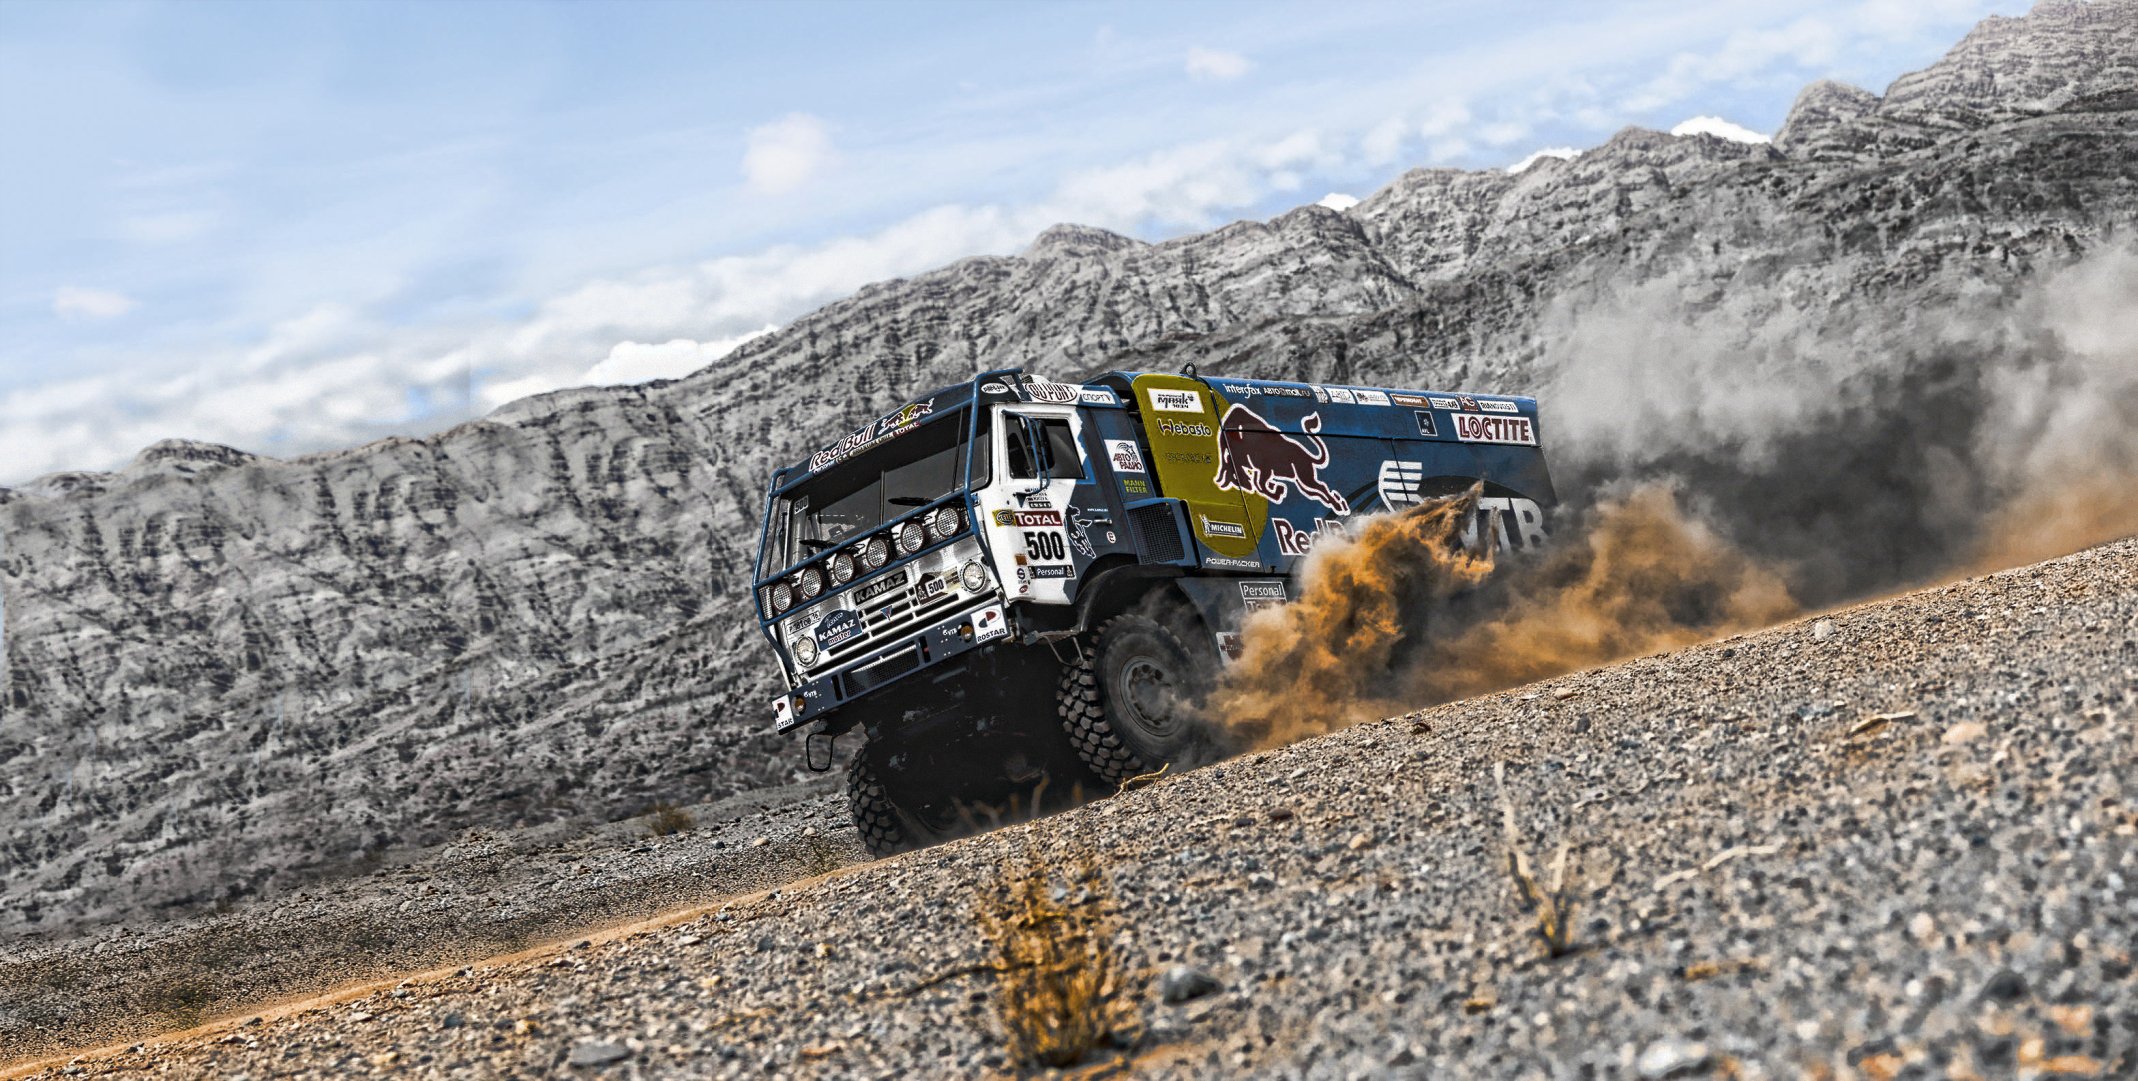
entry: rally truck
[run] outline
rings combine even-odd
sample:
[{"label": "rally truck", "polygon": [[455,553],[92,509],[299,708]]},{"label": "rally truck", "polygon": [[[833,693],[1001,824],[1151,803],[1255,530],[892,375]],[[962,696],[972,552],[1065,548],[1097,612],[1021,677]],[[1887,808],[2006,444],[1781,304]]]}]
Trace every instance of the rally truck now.
[{"label": "rally truck", "polygon": [[1462,543],[1522,552],[1544,543],[1552,493],[1533,398],[1214,377],[1113,371],[1074,385],[1000,369],[914,399],[772,474],[753,588],[762,630],[778,657],[786,689],[771,703],[779,732],[806,732],[811,768],[830,769],[833,738],[858,731],[864,738],[846,770],[850,811],[865,843],[878,855],[931,842],[1016,814],[1110,790],[1133,777],[1206,759],[1220,744],[1196,708],[1222,666],[1238,656],[1244,619],[1293,596],[1295,572],[1315,544],[1358,517],[1483,487]]}]

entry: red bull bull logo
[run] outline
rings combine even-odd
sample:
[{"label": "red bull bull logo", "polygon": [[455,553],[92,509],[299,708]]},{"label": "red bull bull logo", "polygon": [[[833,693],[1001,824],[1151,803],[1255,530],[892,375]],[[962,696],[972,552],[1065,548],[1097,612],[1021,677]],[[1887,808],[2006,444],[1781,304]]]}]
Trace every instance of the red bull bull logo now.
[{"label": "red bull bull logo", "polygon": [[1275,504],[1282,504],[1295,490],[1339,515],[1351,512],[1346,498],[1322,480],[1319,472],[1330,461],[1327,446],[1316,434],[1322,425],[1318,413],[1310,414],[1302,421],[1306,443],[1280,430],[1243,404],[1232,404],[1222,419],[1218,434],[1218,464],[1214,482],[1216,488],[1257,494]]}]

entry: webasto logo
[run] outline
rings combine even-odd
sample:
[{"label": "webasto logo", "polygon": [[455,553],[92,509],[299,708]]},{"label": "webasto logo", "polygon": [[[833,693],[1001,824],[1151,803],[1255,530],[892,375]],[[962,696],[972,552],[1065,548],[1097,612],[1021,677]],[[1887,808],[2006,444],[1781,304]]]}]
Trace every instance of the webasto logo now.
[{"label": "webasto logo", "polygon": [[1198,422],[1181,423],[1160,417],[1159,424],[1161,432],[1170,435],[1200,437],[1208,437],[1212,435],[1212,430],[1207,424]]}]

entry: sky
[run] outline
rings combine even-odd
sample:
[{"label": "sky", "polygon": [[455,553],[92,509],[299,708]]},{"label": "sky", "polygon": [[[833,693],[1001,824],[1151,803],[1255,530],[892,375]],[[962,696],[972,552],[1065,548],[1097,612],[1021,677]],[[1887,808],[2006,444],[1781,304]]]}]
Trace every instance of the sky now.
[{"label": "sky", "polygon": [[1340,209],[1415,167],[1503,168],[1596,145],[1627,125],[1756,139],[1774,133],[1805,83],[1831,77],[1875,90],[1932,62],[1984,15],[2024,13],[2024,0],[1401,3],[402,3],[10,1],[0,5],[0,485],[62,470],[117,468],[160,438],[193,438],[280,456],[438,430],[533,392],[685,375],[748,339],[877,280],[911,275],[975,254],[1016,254],[1045,226],[1066,220],[1158,240],[1324,200]]}]

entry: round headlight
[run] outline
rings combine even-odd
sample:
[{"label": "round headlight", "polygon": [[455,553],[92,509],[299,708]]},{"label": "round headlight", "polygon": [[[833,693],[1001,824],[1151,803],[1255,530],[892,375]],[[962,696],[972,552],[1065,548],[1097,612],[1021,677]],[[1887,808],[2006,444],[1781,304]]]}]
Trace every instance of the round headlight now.
[{"label": "round headlight", "polygon": [[917,551],[923,544],[925,539],[923,528],[919,522],[908,521],[897,530],[897,544],[901,554],[910,554]]},{"label": "round headlight", "polygon": [[987,575],[981,563],[977,559],[966,563],[961,572],[961,581],[966,591],[976,593],[984,590],[987,584]]},{"label": "round headlight", "polygon": [[819,649],[815,640],[808,636],[803,636],[794,643],[793,650],[794,656],[798,663],[805,668],[814,666],[819,656]]},{"label": "round headlight", "polygon": [[888,562],[889,552],[889,542],[882,534],[868,538],[862,547],[862,562],[871,571],[882,568]]},{"label": "round headlight", "polygon": [[830,561],[830,577],[833,584],[843,585],[852,580],[856,572],[856,565],[854,557],[850,552],[842,551],[834,555]]},{"label": "round headlight", "polygon": [[774,613],[783,613],[793,606],[794,598],[793,590],[790,584],[784,580],[772,586],[770,592],[770,602]]},{"label": "round headlight", "polygon": [[817,567],[809,567],[801,571],[797,577],[798,589],[803,601],[812,600],[821,595],[825,584],[822,570]]},{"label": "round headlight", "polygon": [[945,540],[957,532],[959,525],[959,514],[955,507],[945,506],[938,509],[928,517],[928,531],[932,539],[938,541]]}]

